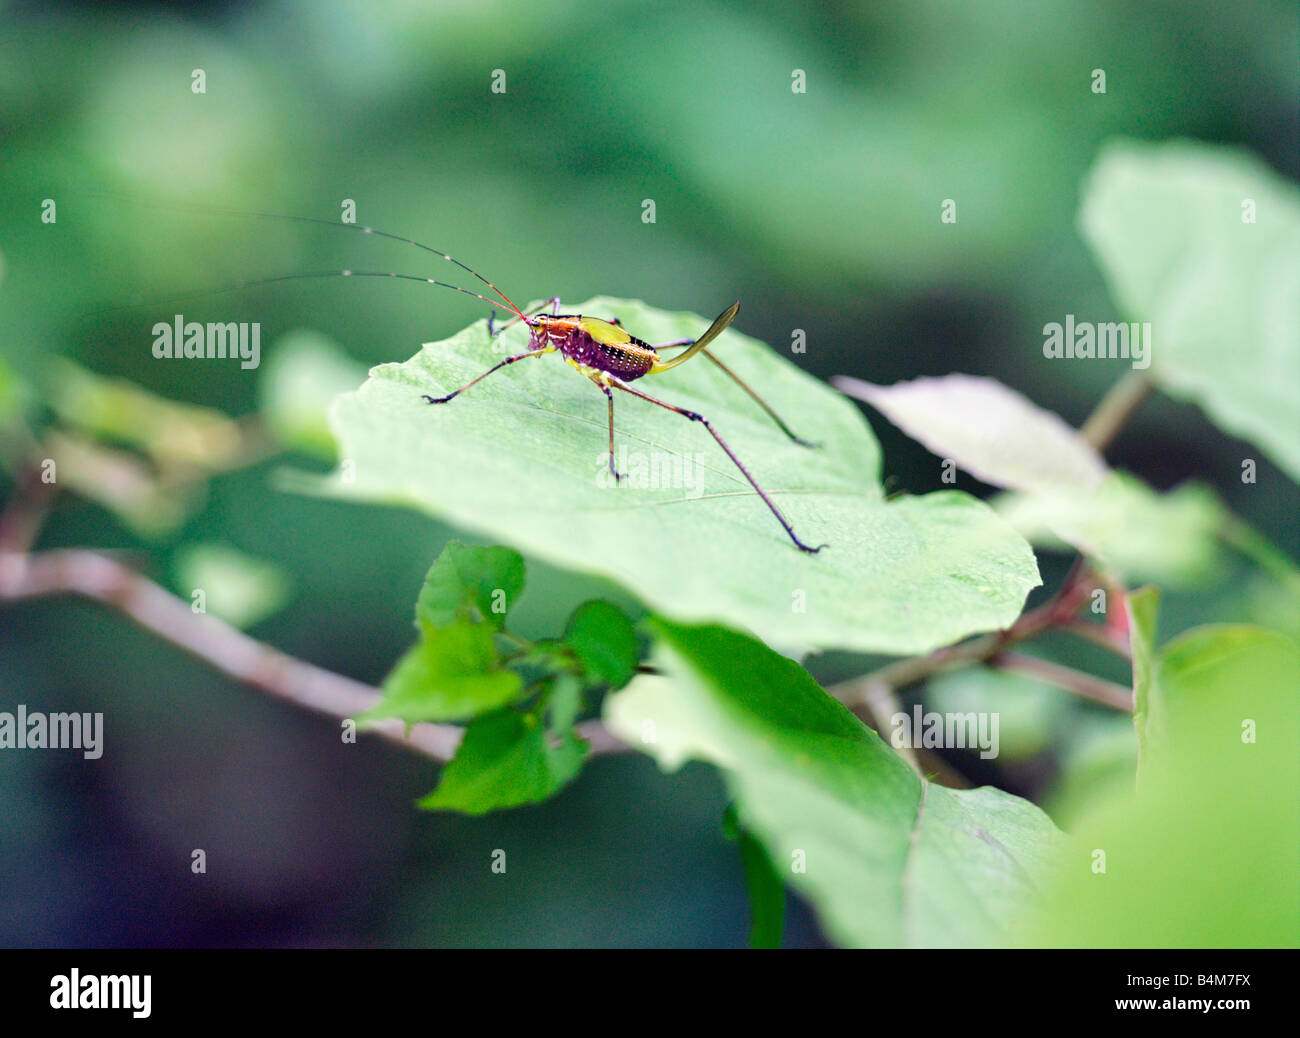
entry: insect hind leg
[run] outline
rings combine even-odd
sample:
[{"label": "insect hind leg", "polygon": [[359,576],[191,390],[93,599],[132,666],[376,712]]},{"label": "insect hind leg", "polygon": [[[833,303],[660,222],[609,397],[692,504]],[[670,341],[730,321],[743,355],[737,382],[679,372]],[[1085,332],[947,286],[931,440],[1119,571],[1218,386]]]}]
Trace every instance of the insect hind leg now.
[{"label": "insect hind leg", "polygon": [[796,547],[806,554],[816,554],[830,545],[824,544],[813,548],[799,539],[790,523],[708,420],[701,414],[663,401],[611,376],[607,376],[611,385],[651,403],[703,425],[757,493],[780,524]]},{"label": "insect hind leg", "polygon": [[[792,442],[807,448],[816,448],[821,446],[820,442],[811,441],[799,436],[787,425],[770,405],[751,387],[712,353],[707,349],[702,349],[703,355],[719,368],[751,397],[773,420]],[[655,350],[692,346],[696,340],[683,339],[655,346]]]}]

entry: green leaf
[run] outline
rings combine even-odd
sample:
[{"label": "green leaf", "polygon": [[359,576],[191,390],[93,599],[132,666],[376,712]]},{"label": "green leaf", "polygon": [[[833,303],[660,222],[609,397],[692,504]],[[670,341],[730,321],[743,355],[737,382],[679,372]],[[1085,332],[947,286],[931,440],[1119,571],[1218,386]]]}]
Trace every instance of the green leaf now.
[{"label": "green leaf", "polygon": [[723,825],[725,835],[736,842],[741,859],[751,911],[750,945],[754,948],[774,949],[781,946],[784,927],[785,905],[785,891],[783,882],[762,844],[742,826],[735,805],[728,805]]},{"label": "green leaf", "polygon": [[816,684],[802,668],[749,637],[718,627],[682,627],[654,618],[655,660],[666,676],[641,676],[606,700],[605,719],[614,733],[671,769],[694,757],[720,767],[745,827],[762,842],[778,872],[812,902],[831,937],[846,945],[882,946],[983,945],[998,939],[1026,909],[1052,858],[1060,834],[1033,804],[990,788],[956,791],[921,780],[882,740]]},{"label": "green leaf", "polygon": [[454,541],[448,543],[429,570],[417,601],[417,621],[435,625],[450,624],[461,618],[477,619],[498,630],[503,627],[506,614],[523,589],[525,574],[523,558],[517,552],[508,548],[468,546]]},{"label": "green leaf", "polygon": [[349,356],[329,338],[314,332],[296,331],[279,338],[270,351],[258,385],[260,407],[272,431],[284,444],[330,460],[335,459],[335,442],[328,423],[328,406],[338,394],[355,388],[366,379],[367,368]]},{"label": "green leaf", "polygon": [[[1294,479],[1300,480],[1300,301],[1300,193],[1257,158],[1239,150],[1182,141],[1158,144],[1125,141],[1112,144],[1101,153],[1086,185],[1079,223],[1125,319],[1152,323],[1152,376],[1173,395],[1198,403],[1224,431],[1253,441]],[[1256,221],[1242,219],[1252,204]]]},{"label": "green leaf", "polygon": [[[1243,625],[1199,628],[1184,634],[1138,667],[1144,712],[1137,718],[1142,763],[1136,790],[1120,790],[1097,803],[1077,823],[1065,856],[1066,866],[1020,938],[1028,946],[1107,947],[1294,947],[1300,928],[1300,891],[1294,878],[1300,857],[1300,815],[1295,806],[1295,790],[1300,787],[1300,713],[1296,708],[1296,691],[1300,686],[1300,646],[1275,632]],[[1134,608],[1148,638],[1154,618],[1154,598],[1140,598]]]},{"label": "green leaf", "polygon": [[203,590],[206,610],[240,628],[249,627],[279,611],[288,600],[290,583],[283,570],[274,564],[251,557],[233,548],[219,544],[195,544],[184,547],[178,554],[175,564],[175,586],[188,600],[196,590]]},{"label": "green leaf", "polygon": [[1218,496],[1208,487],[1188,483],[1161,494],[1129,474],[1114,472],[1095,490],[1067,489],[1031,494],[1004,494],[994,501],[995,509],[1034,544],[1051,548],[1071,545],[1101,563],[1103,567],[1133,583],[1149,582],[1185,587],[1211,583],[1222,572],[1223,554],[1219,536],[1226,515]]},{"label": "green leaf", "polygon": [[1107,467],[1097,452],[1057,415],[1040,407],[995,379],[955,374],[943,377],[922,378],[885,387],[841,375],[832,381],[844,393],[873,405],[899,428],[942,458],[949,459],[980,480],[996,487],[1028,491],[1097,486],[1107,475]]},{"label": "green leaf", "polygon": [[515,700],[523,690],[520,675],[504,668],[494,637],[504,624],[505,613],[524,587],[523,557],[509,548],[476,547],[450,541],[429,569],[416,604],[416,625],[421,640],[399,662],[384,683],[384,700],[363,716],[367,720],[396,716],[410,722],[456,720],[494,710]]},{"label": "green leaf", "polygon": [[445,767],[437,789],[419,801],[420,807],[455,810],[474,815],[544,800],[568,783],[580,770],[586,744],[567,731],[554,741],[536,716],[507,708],[475,719],[469,726],[454,759]]},{"label": "green leaf", "polygon": [[[800,435],[825,444],[813,450],[791,443],[743,391],[703,357],[637,386],[707,416],[808,542],[831,544],[815,558],[801,554],[702,426],[622,393],[616,399],[617,447],[627,449],[628,479],[614,486],[606,469],[606,403],[599,391],[556,357],[526,360],[497,373],[447,405],[427,406],[420,394],[446,394],[525,345],[523,332],[515,328],[494,346],[480,323],[400,364],[380,365],[360,391],[339,397],[330,414],[351,483],[336,477],[330,488],[339,495],[408,505],[562,567],[613,579],[657,611],[683,621],[711,620],[743,626],[790,650],[837,647],[898,653],[919,652],[1013,622],[1039,575],[1028,545],[983,505],[965,494],[949,492],[885,502],[878,483],[879,449],[855,406],[762,344],[729,328],[713,346],[719,357],[766,397]],[[622,320],[630,331],[654,343],[700,333],[708,323],[694,315],[665,313],[633,302],[596,298],[573,309]]]},{"label": "green leaf", "polygon": [[637,641],[632,623],[620,609],[608,602],[595,600],[580,605],[568,621],[563,641],[575,654],[585,673],[591,682],[607,684],[612,688],[620,688],[628,682],[637,670]]},{"label": "green leaf", "polygon": [[583,684],[576,676],[566,673],[558,673],[552,678],[545,699],[548,715],[548,730],[553,733],[565,733],[571,729],[583,707]]},{"label": "green leaf", "polygon": [[397,716],[407,722],[460,720],[493,710],[511,702],[521,693],[522,685],[519,675],[511,670],[501,669],[491,630],[482,625],[462,621],[446,628],[423,624],[421,641],[403,656],[384,683],[384,699],[360,718],[367,721]]}]

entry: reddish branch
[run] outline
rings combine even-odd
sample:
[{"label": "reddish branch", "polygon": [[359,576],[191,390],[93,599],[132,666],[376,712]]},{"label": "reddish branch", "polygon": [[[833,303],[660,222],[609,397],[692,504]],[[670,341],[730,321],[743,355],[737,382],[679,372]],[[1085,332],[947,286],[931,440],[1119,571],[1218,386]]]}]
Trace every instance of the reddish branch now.
[{"label": "reddish branch", "polygon": [[[123,564],[92,550],[74,550],[0,554],[0,601],[18,601],[64,594],[77,594],[119,610],[146,629],[195,656],[232,679],[258,689],[277,699],[341,721],[354,718],[375,705],[381,694],[378,689],[295,658],[258,641],[210,614],[195,613],[188,603]],[[464,732],[458,726],[423,723],[407,726],[394,719],[362,729],[440,761],[450,760]],[[597,722],[579,724],[579,734],[590,741],[592,753],[613,753],[627,748]]]}]

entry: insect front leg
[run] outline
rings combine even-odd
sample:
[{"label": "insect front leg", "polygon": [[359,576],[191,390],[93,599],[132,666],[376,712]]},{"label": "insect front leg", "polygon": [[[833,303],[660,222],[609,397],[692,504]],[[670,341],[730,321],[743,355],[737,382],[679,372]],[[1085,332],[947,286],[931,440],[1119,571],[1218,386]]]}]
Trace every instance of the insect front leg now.
[{"label": "insect front leg", "polygon": [[443,397],[435,398],[426,394],[422,395],[422,399],[429,404],[439,404],[448,402],[459,394],[498,370],[515,362],[529,357],[538,356],[552,351],[548,349],[528,351],[505,359],[453,392]]}]

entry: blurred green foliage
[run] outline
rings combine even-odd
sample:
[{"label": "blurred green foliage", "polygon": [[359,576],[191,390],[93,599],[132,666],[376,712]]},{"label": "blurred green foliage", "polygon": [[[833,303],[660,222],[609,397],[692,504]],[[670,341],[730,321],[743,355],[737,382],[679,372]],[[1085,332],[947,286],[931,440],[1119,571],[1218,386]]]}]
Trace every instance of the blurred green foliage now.
[{"label": "blurred green foliage", "polygon": [[[307,280],[133,309],[110,309],[249,278],[336,267],[444,273],[410,248],[316,228],[167,208],[195,202],[335,218],[344,199],[356,199],[359,220],[434,243],[480,268],[515,297],[611,295],[705,313],[741,297],[743,330],[775,345],[807,332],[806,370],[880,382],[957,370],[996,377],[1076,422],[1126,366],[1121,362],[1064,367],[1042,358],[1041,326],[1070,312],[1101,321],[1120,317],[1074,227],[1080,181],[1104,139],[1185,136],[1244,145],[1292,180],[1299,171],[1295,10],[1286,3],[1029,3],[935,0],[899,5],[758,2],[434,5],[283,0],[209,5],[0,3],[0,412],[65,399],[78,381],[59,361],[238,419],[269,398],[292,444],[322,452],[319,419],[284,383],[330,386],[340,369],[402,359],[482,315],[481,304],[407,284]],[[717,777],[697,767],[665,780],[643,759],[601,761],[551,804],[477,821],[410,811],[433,769],[380,746],[336,747],[330,727],[227,684],[123,622],[74,602],[6,609],[0,634],[0,686],[6,700],[109,712],[112,751],[93,772],[52,757],[0,757],[1,943],[741,944],[747,924],[740,865],[717,827],[724,803]],[[217,543],[280,566],[299,593],[257,632],[279,648],[375,683],[410,644],[410,606],[447,531],[413,515],[280,494],[271,481],[279,461],[251,457],[215,478],[202,498],[131,498],[145,524],[114,521],[114,501],[64,503],[40,542],[124,549],[160,572],[189,543]],[[1240,482],[1242,450],[1191,407],[1159,399],[1141,412],[1111,460],[1162,489],[1194,476],[1220,489],[1230,507],[1294,553],[1297,488],[1262,458],[1256,485]],[[151,324],[180,311],[189,319],[262,322],[265,371],[220,361],[173,363],[151,357]],[[1211,619],[1295,622],[1294,602],[1228,581],[1166,601],[1166,633]],[[530,590],[511,620],[528,637],[554,633],[582,600],[620,594],[596,581],[530,565]],[[913,492],[941,487],[935,459],[879,422],[886,474]],[[203,841],[223,846],[227,867],[197,896],[178,862]],[[291,367],[293,334],[329,336],[344,354],[328,371]],[[860,672],[860,658],[811,660],[818,677]],[[787,941],[819,941],[804,911],[795,909]],[[511,849],[509,879],[488,872],[494,847]],[[958,224],[939,223],[943,199],[958,201]],[[1090,73],[1107,70],[1107,94],[1091,93]],[[207,94],[191,92],[192,69],[206,71]],[[493,69],[506,71],[507,93],[490,92]],[[45,198],[57,202],[57,223],[40,221]],[[793,70],[806,72],[807,94],[791,92]],[[644,199],[656,201],[656,223],[641,222]],[[1041,795],[1051,774],[1027,779]]]}]

